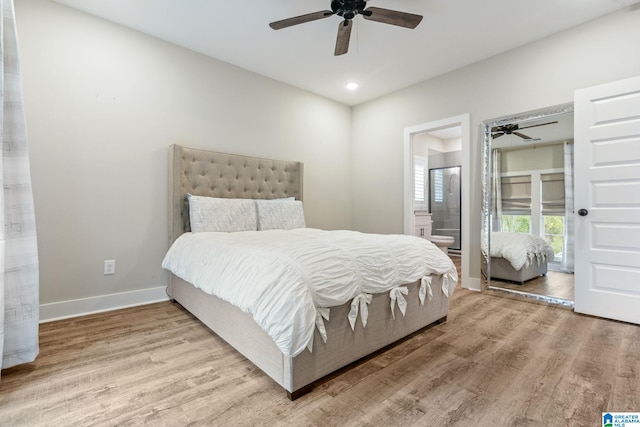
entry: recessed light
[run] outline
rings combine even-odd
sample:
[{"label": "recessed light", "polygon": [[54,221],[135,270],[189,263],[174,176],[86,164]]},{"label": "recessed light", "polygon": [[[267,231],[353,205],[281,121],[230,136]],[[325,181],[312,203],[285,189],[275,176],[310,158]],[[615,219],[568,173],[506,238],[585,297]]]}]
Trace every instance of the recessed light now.
[{"label": "recessed light", "polygon": [[359,84],[355,82],[351,82],[347,84],[346,87],[348,90],[352,91],[356,90],[359,86]]}]

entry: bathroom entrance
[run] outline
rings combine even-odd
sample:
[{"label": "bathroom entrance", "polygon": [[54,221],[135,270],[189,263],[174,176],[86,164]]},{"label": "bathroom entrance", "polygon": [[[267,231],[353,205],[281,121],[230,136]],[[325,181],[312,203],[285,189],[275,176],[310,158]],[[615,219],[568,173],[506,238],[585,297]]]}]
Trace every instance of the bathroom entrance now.
[{"label": "bathroom entrance", "polygon": [[422,227],[416,227],[416,235],[430,240],[445,252],[451,254],[461,254],[461,196],[462,128],[459,124],[439,129],[432,129],[417,133],[412,137],[414,196],[413,206],[416,225],[428,222],[427,235],[422,231]]},{"label": "bathroom entrance", "polygon": [[461,256],[461,287],[480,290],[480,279],[470,277],[469,258],[469,247],[470,241],[469,228],[470,218],[465,212],[469,212],[469,177],[467,173],[470,153],[470,114],[464,114],[405,128],[404,132],[404,232],[426,238],[427,233],[432,242],[451,256]]}]

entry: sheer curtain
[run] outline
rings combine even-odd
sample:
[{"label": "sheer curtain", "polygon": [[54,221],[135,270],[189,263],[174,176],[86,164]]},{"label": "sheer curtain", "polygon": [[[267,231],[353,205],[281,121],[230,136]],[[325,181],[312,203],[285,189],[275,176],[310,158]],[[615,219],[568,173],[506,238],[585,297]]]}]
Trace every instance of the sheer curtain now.
[{"label": "sheer curtain", "polygon": [[564,142],[564,175],[565,197],[565,225],[563,255],[561,265],[562,270],[568,272],[574,272],[574,186],[573,182],[574,156],[574,146],[572,142]]},{"label": "sheer curtain", "polygon": [[491,170],[491,231],[501,231],[502,207],[501,160],[501,151],[498,149],[492,149]]},{"label": "sheer curtain", "polygon": [[0,304],[3,314],[0,318],[0,358],[2,369],[33,361],[38,354],[39,288],[39,276],[35,220],[26,133],[19,68],[13,0],[0,0],[2,42],[0,46],[0,63],[2,70],[0,77],[0,113],[1,117],[0,132],[2,139],[1,162],[0,213],[5,227],[0,227]]}]

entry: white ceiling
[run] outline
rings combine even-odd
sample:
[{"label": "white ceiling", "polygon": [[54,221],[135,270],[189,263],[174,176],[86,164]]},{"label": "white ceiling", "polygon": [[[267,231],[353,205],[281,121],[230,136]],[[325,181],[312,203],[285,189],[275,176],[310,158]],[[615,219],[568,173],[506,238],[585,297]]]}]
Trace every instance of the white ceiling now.
[{"label": "white ceiling", "polygon": [[[267,26],[270,22],[330,8],[329,0],[56,0],[60,3],[75,8],[252,71],[349,105],[355,105],[484,59],[623,8],[639,0],[371,0],[368,5],[424,15],[421,24],[413,30],[366,20],[359,16],[355,18],[349,53],[338,58],[333,55],[337,30],[341,18],[335,16],[276,31]],[[350,81],[357,81],[361,88],[352,92],[343,87]]]}]

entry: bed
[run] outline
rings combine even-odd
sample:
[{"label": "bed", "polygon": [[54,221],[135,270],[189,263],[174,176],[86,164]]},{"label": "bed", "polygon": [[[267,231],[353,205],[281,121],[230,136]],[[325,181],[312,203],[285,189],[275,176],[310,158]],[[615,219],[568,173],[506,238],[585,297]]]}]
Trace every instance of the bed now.
[{"label": "bed", "polygon": [[490,249],[491,255],[490,274],[492,279],[508,281],[521,284],[538,276],[547,274],[548,262],[554,259],[554,250],[543,238],[529,234],[501,232],[491,232]]},{"label": "bed", "polygon": [[[402,296],[389,292],[374,293],[366,306],[360,301],[360,316],[353,320],[354,300],[327,309],[331,315],[319,320],[321,309],[316,314],[316,324],[311,331],[311,339],[304,351],[284,352],[281,341],[273,338],[250,313],[231,304],[226,297],[219,297],[209,294],[186,279],[170,271],[168,289],[169,297],[177,302],[284,388],[292,400],[310,391],[318,380],[429,325],[445,321],[448,313],[449,299],[457,282],[457,274],[452,261],[446,258],[450,264],[445,273],[426,276],[405,284],[406,290]],[[172,145],[169,151],[169,252],[180,246],[179,242],[194,236],[218,233],[191,233],[189,197],[240,199],[259,201],[295,200],[291,203],[303,200],[303,164],[299,162],[281,161],[207,151]],[[315,236],[333,232],[299,229],[290,234],[303,234],[305,239],[313,240]],[[236,235],[255,233],[283,234],[282,230],[230,232],[228,238],[235,241]],[[369,311],[365,328],[362,322],[363,311]],[[400,300],[404,301],[404,315],[399,313]],[[398,305],[390,310],[392,300]],[[268,239],[253,238],[254,242]],[[437,253],[442,252],[429,243]],[[407,236],[402,237],[425,240]]]}]

